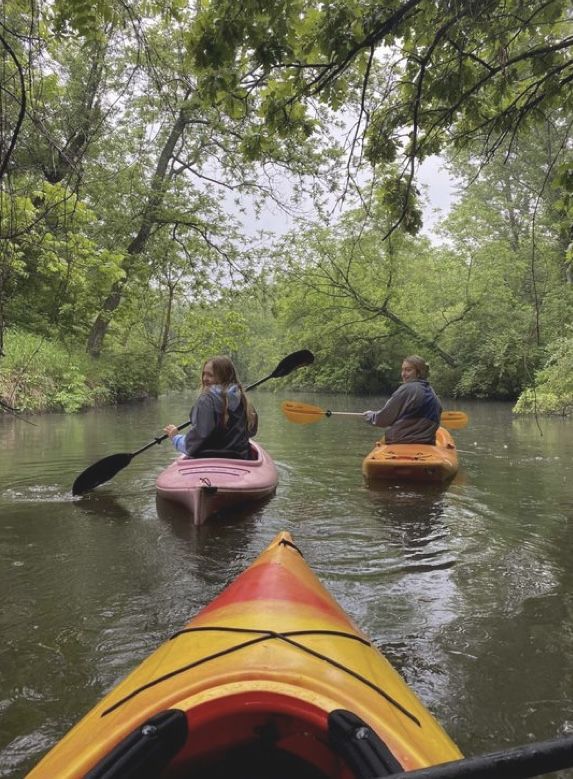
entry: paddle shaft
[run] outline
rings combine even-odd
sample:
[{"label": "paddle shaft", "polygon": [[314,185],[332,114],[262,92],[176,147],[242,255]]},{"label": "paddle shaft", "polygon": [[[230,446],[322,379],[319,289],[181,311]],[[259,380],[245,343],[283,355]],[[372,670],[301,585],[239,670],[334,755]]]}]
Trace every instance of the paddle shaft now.
[{"label": "paddle shaft", "polygon": [[394,779],[509,779],[527,779],[573,766],[573,736],[566,736],[541,742],[533,743],[480,756],[467,758],[426,768],[393,774]]},{"label": "paddle shaft", "polygon": [[[83,471],[76,479],[72,487],[72,494],[77,495],[88,491],[106,482],[128,465],[135,456],[142,453],[157,444],[168,438],[168,433],[156,437],[149,443],[132,453],[121,453],[109,456],[95,463]],[[282,378],[298,368],[309,365],[314,361],[314,355],[308,350],[300,350],[284,357],[272,373],[245,388],[245,390],[250,390],[256,387],[272,378]],[[181,430],[190,425],[192,421],[188,420],[177,426],[177,430]]]},{"label": "paddle shaft", "polygon": [[[168,434],[163,434],[139,449],[132,453],[132,457],[142,453],[155,445],[160,443],[169,437]],[[251,390],[274,377],[274,372],[256,382],[245,387],[245,391]],[[191,424],[191,419],[184,422],[177,426],[177,430],[182,430]],[[343,412],[334,412],[338,414]]]},{"label": "paddle shaft", "polygon": [[[349,416],[365,418],[366,412],[341,412],[329,410],[325,410],[316,405],[290,401],[286,401],[282,403],[282,411],[289,420],[301,424],[309,424],[334,415]],[[451,429],[460,429],[466,426],[468,422],[468,416],[464,412],[458,411],[442,411],[440,418],[440,424]]]},{"label": "paddle shaft", "polygon": [[[137,455],[142,453],[150,448],[155,445],[160,443],[169,437],[167,433],[162,435],[155,438],[155,439],[139,449],[131,453],[131,457],[135,457]],[[184,422],[177,426],[177,430],[181,430],[190,425],[192,420],[188,420]]]}]

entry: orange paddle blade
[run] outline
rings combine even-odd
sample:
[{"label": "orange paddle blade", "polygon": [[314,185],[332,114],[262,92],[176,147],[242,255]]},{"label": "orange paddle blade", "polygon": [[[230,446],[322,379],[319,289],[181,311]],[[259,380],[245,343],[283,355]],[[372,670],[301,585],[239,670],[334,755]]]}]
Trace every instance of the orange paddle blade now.
[{"label": "orange paddle blade", "polygon": [[445,411],[442,412],[440,421],[441,425],[449,429],[461,429],[467,426],[469,419],[468,415],[461,411]]},{"label": "orange paddle blade", "polygon": [[324,410],[319,407],[314,405],[289,401],[286,401],[281,404],[283,414],[291,421],[300,424],[309,424],[319,421],[327,415]]}]

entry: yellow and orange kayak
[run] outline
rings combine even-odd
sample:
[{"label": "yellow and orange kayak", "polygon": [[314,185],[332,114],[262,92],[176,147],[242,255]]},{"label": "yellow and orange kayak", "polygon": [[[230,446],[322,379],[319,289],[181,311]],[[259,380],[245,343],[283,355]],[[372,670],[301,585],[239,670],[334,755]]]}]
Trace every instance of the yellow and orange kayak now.
[{"label": "yellow and orange kayak", "polygon": [[385,481],[398,483],[415,481],[431,483],[447,481],[455,476],[458,470],[458,459],[455,443],[450,433],[444,427],[438,427],[435,445],[425,444],[386,444],[382,441],[377,442],[376,447],[363,459],[362,472],[367,482]]},{"label": "yellow and orange kayak", "polygon": [[286,531],[281,533],[243,573],[184,627],[140,665],[77,724],[29,774],[30,779],[157,777],[168,779],[184,777],[296,777],[300,779],[363,779],[427,766],[461,757],[461,752],[404,681],[319,582]]}]

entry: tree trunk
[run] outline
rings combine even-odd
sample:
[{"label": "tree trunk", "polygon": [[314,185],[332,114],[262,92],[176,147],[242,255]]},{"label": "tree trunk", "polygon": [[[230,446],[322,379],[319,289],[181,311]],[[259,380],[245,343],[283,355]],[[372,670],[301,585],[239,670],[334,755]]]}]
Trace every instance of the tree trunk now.
[{"label": "tree trunk", "polygon": [[157,359],[157,374],[159,375],[162,369],[168,349],[169,339],[169,335],[171,327],[171,321],[175,291],[175,284],[170,283],[168,289],[168,296],[164,320],[163,323]]},{"label": "tree trunk", "polygon": [[[100,120],[100,112],[98,102],[98,97],[102,84],[107,46],[107,42],[102,46],[95,47],[88,54],[91,60],[91,66],[88,73],[81,103],[76,109],[77,124],[61,148],[52,139],[49,144],[55,148],[55,154],[48,156],[49,164],[43,164],[43,173],[48,182],[55,185],[74,173],[77,180],[81,177],[80,164],[89,144],[97,131]],[[42,135],[47,135],[40,119],[33,112],[32,119],[39,127]]]},{"label": "tree trunk", "polygon": [[136,236],[128,246],[123,264],[124,277],[115,283],[103,304],[101,310],[93,324],[87,342],[87,352],[93,357],[99,357],[103,346],[103,342],[114,314],[121,302],[124,290],[137,263],[137,259],[145,249],[155,222],[158,210],[164,198],[169,163],[172,158],[175,147],[183,132],[187,123],[186,112],[181,110],[170,132],[159,157],[154,175],[151,182],[148,198],[144,209],[140,226]]}]

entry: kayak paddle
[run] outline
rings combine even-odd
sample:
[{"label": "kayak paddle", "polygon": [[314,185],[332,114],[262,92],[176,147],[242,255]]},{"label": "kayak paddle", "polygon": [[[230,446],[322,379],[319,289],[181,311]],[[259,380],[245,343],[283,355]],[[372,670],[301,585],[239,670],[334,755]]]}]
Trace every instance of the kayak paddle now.
[{"label": "kayak paddle", "polygon": [[[168,438],[168,434],[163,434],[134,452],[130,453],[119,453],[103,458],[87,468],[75,480],[72,487],[72,495],[79,495],[89,491],[109,480],[129,464],[134,457]],[[280,378],[286,376],[296,369],[309,365],[314,361],[314,354],[308,350],[300,350],[290,354],[281,360],[272,373],[245,388],[245,390],[250,390],[273,378]],[[178,431],[190,425],[192,421],[188,420],[177,426]]]},{"label": "kayak paddle", "polygon": [[[289,401],[282,402],[282,413],[291,421],[300,424],[309,424],[317,422],[326,417],[337,415],[363,417],[363,412],[340,412],[323,409],[315,405]],[[460,429],[464,427],[468,424],[469,418],[464,412],[458,411],[444,411],[441,415],[440,423],[445,427],[451,429]]]}]

